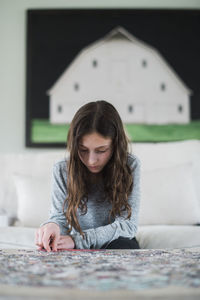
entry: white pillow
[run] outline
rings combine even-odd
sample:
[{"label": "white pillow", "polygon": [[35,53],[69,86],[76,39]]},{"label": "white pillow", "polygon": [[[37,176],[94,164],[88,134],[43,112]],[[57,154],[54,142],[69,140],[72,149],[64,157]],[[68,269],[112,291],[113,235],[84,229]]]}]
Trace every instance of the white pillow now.
[{"label": "white pillow", "polygon": [[141,202],[139,218],[139,224],[142,225],[158,224],[179,225],[186,225],[200,223],[200,204],[198,200],[194,184],[192,163],[189,162],[184,164],[152,170],[144,171],[141,174]]},{"label": "white pillow", "polygon": [[48,219],[49,212],[50,208],[51,198],[51,180],[49,177],[41,176],[35,176],[18,174],[14,173],[13,177],[17,195],[17,215],[19,222],[20,226],[34,227],[38,227],[43,221]]}]

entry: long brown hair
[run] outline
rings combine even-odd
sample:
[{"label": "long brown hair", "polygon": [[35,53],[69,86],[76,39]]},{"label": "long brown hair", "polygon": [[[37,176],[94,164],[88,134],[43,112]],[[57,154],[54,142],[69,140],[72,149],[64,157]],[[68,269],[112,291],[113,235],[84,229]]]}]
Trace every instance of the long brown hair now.
[{"label": "long brown hair", "polygon": [[88,171],[87,169],[78,156],[79,142],[84,135],[95,132],[106,138],[111,138],[112,142],[113,152],[111,157],[107,164],[102,171],[103,173],[103,180],[105,195],[113,207],[110,212],[110,219],[113,217],[120,216],[123,210],[128,212],[127,218],[130,218],[131,214],[131,208],[128,202],[128,197],[132,189],[133,185],[132,171],[127,163],[128,149],[129,141],[125,133],[122,121],[117,111],[112,104],[105,101],[98,101],[85,104],[77,111],[70,125],[67,140],[67,150],[69,151],[70,155],[67,165],[67,197],[63,206],[63,210],[67,201],[67,207],[66,216],[69,227],[68,233],[70,233],[73,226],[84,238],[84,234],[77,219],[77,210],[80,209],[82,214],[87,214],[87,205],[89,185],[88,182]]}]

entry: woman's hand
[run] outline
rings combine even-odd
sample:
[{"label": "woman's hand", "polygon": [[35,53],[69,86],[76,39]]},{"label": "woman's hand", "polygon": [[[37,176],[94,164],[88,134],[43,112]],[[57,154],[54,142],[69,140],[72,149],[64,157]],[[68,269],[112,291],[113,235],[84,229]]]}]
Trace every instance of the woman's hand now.
[{"label": "woman's hand", "polygon": [[58,242],[60,239],[60,226],[55,223],[48,223],[37,229],[37,230],[35,234],[35,244],[39,247],[38,250],[40,250],[44,249],[48,252],[50,252],[52,248],[53,251],[57,251],[58,247],[57,249]]},{"label": "woman's hand", "polygon": [[59,250],[70,249],[74,249],[75,245],[75,244],[72,238],[70,237],[72,236],[66,235],[64,236],[60,236],[60,237],[57,244],[57,249]]}]

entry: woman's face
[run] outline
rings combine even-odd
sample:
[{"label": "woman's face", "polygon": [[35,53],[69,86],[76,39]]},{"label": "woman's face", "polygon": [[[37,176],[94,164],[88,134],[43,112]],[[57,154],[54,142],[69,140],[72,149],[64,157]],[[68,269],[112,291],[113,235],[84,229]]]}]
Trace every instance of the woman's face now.
[{"label": "woman's face", "polygon": [[112,140],[111,138],[107,138],[95,132],[93,133],[84,135],[81,140],[80,140],[78,153],[79,157],[83,163],[88,169],[90,172],[94,173],[98,173],[102,171],[104,167],[112,156]]}]

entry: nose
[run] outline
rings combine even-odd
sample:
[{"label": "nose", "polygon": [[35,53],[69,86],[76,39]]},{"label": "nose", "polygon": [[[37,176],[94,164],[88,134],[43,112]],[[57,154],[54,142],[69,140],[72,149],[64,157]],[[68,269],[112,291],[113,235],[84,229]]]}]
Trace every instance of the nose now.
[{"label": "nose", "polygon": [[95,153],[90,153],[88,157],[88,165],[91,166],[95,166],[95,165],[97,161],[97,157]]}]

